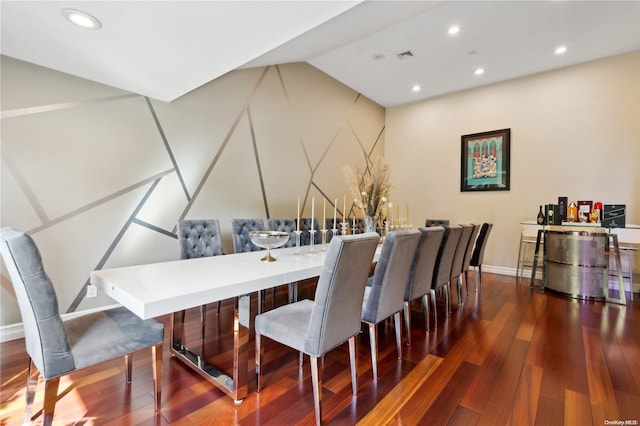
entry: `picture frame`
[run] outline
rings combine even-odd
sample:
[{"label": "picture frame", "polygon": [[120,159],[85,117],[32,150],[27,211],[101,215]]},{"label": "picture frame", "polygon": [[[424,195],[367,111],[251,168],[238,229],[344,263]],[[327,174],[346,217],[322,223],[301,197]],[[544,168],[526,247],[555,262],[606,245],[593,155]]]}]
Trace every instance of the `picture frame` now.
[{"label": "picture frame", "polygon": [[477,191],[495,191],[510,190],[510,128],[470,134],[461,136],[461,153],[460,192]]}]

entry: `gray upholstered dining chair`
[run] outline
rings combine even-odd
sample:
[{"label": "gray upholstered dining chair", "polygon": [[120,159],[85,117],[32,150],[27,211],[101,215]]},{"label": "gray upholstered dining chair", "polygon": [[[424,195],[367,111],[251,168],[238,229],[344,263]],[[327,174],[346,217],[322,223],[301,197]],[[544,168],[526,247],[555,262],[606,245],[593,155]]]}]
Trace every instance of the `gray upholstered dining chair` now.
[{"label": "gray upholstered dining chair", "polygon": [[483,223],[478,234],[477,241],[476,239],[474,250],[471,257],[470,264],[474,269],[474,277],[476,292],[482,285],[482,265],[487,242],[488,238],[493,226],[491,223]]},{"label": "gray upholstered dining chair", "polygon": [[459,238],[462,231],[462,227],[458,225],[445,226],[444,236],[439,249],[432,281],[432,286],[430,291],[432,304],[434,315],[434,327],[437,327],[437,317],[436,290],[444,289],[445,301],[445,315],[448,316],[450,311],[450,290],[449,286],[451,274],[452,263]]},{"label": "gray upholstered dining chair", "polygon": [[289,240],[281,247],[294,247],[296,244],[296,224],[294,219],[270,218],[268,220],[268,227],[270,231],[287,232],[289,235]]},{"label": "gray upholstered dining chair", "polygon": [[470,224],[461,224],[462,229],[454,255],[450,276],[450,281],[454,281],[457,289],[458,304],[460,307],[463,303],[462,294],[462,267],[467,248],[474,226]]},{"label": "gray upholstered dining chair", "polygon": [[[218,219],[210,219],[202,220],[192,219],[190,220],[182,220],[178,222],[176,231],[178,239],[181,259],[188,259],[205,257],[223,255],[222,240]],[[201,305],[200,309],[201,321],[201,333],[203,339],[205,330],[206,305]],[[220,302],[217,302],[217,313],[220,314]]]},{"label": "gray upholstered dining chair", "polygon": [[352,388],[353,394],[357,394],[356,351],[356,337],[360,331],[362,304],[367,279],[379,238],[377,232],[355,235],[334,237],[328,246],[322,270],[319,277],[314,300],[306,299],[295,303],[284,305],[255,317],[257,391],[261,390],[262,384],[264,349],[263,336],[278,342],[310,356],[316,424],[321,424],[321,411],[322,379],[318,369],[318,358],[323,357],[327,352],[348,341],[350,356]]},{"label": "gray upholstered dining chair", "polygon": [[251,240],[249,233],[251,231],[265,231],[263,219],[256,218],[254,219],[232,219],[232,233],[234,252],[238,253],[263,250],[262,248],[255,245]]},{"label": "gray upholstered dining chair", "polygon": [[425,227],[440,226],[447,226],[450,224],[450,220],[446,219],[431,219],[427,218],[425,221]]},{"label": "gray upholstered dining chair", "polygon": [[26,402],[24,423],[29,424],[39,373],[44,377],[45,385],[43,424],[50,425],[53,419],[60,377],[66,374],[124,356],[127,384],[131,382],[131,353],[148,347],[152,349],[154,384],[155,395],[154,399],[156,411],[160,406],[163,337],[164,325],[154,320],[142,320],[125,308],[117,308],[89,314],[71,319],[63,320],[59,313],[57,297],[51,281],[44,270],[40,254],[32,238],[27,234],[6,227],[1,229],[1,241],[0,250],[14,287],[24,325],[26,350],[30,359],[27,375]]},{"label": "gray upholstered dining chair", "polygon": [[422,236],[412,263],[404,295],[404,311],[405,327],[407,331],[407,345],[411,343],[410,333],[411,331],[411,318],[410,303],[418,298],[422,298],[422,302],[425,319],[425,329],[429,333],[429,302],[428,297],[431,288],[435,265],[440,245],[445,231],[442,226],[434,226],[427,228],[420,228]]},{"label": "gray upholstered dining chair", "polygon": [[401,313],[404,303],[404,294],[411,266],[422,234],[417,230],[391,232],[386,235],[373,276],[368,280],[362,305],[362,322],[368,324],[369,328],[370,346],[374,381],[378,379],[377,368],[377,324],[390,317],[394,319],[398,360],[402,357],[401,346]]},{"label": "gray upholstered dining chair", "polygon": [[467,247],[463,261],[461,270],[461,274],[459,277],[459,285],[462,286],[462,275],[464,275],[465,279],[466,292],[468,297],[469,292],[468,273],[470,266],[471,259],[475,245],[476,241],[481,225],[477,224],[472,224],[473,228]]}]

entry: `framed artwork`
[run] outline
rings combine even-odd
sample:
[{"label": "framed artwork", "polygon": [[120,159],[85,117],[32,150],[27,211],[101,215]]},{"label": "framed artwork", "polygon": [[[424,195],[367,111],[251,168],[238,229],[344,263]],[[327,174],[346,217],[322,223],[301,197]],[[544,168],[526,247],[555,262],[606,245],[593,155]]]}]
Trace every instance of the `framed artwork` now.
[{"label": "framed artwork", "polygon": [[510,189],[510,129],[503,129],[466,135],[461,136],[461,177],[460,188],[461,192],[470,191],[494,191]]}]

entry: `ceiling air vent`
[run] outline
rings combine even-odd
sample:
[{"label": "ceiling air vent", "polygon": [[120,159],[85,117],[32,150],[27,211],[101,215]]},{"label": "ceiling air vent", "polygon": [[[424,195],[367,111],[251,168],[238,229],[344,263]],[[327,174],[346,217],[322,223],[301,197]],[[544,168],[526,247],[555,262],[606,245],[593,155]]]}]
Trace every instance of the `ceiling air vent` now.
[{"label": "ceiling air vent", "polygon": [[414,55],[412,51],[408,50],[397,54],[397,57],[401,60],[405,60],[414,57]]}]

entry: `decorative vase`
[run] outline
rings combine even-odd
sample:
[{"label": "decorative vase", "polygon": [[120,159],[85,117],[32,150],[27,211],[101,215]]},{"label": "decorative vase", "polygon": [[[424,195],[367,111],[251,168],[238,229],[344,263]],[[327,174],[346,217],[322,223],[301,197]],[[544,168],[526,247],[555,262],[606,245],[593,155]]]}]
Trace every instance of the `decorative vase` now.
[{"label": "decorative vase", "polygon": [[367,232],[376,232],[377,217],[369,216],[365,216],[364,221],[364,231]]}]

